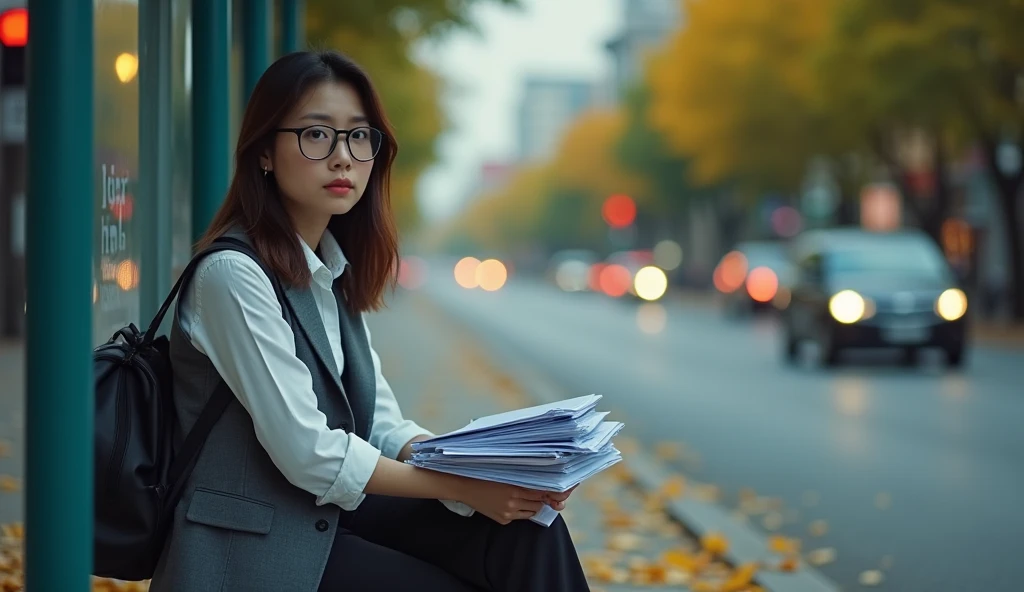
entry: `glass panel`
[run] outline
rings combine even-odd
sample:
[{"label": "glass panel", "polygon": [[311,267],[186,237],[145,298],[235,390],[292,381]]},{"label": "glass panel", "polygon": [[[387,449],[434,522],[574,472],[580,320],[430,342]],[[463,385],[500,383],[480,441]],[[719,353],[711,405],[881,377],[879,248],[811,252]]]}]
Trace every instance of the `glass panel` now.
[{"label": "glass panel", "polygon": [[[139,322],[139,237],[133,223],[139,158],[138,15],[137,2],[128,0],[94,0],[95,18],[94,90],[95,94],[94,245],[94,316],[94,342],[99,343],[109,338],[114,331],[130,322]],[[60,145],[54,147],[56,158],[60,153]]]},{"label": "glass panel", "polygon": [[171,69],[172,103],[172,192],[173,226],[172,231],[173,249],[172,272],[175,280],[191,258],[192,234],[191,222],[192,172],[192,45],[191,0],[174,0],[172,7],[172,56]]}]

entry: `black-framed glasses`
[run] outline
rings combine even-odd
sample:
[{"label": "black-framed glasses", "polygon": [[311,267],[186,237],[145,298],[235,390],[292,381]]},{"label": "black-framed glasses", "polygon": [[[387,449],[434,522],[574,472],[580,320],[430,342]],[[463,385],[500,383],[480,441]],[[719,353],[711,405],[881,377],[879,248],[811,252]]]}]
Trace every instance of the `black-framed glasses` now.
[{"label": "black-framed glasses", "polygon": [[344,135],[349,154],[357,161],[366,162],[374,159],[383,144],[384,135],[380,130],[367,126],[358,127],[348,130],[335,128],[325,125],[314,125],[300,128],[278,128],[276,132],[284,132],[293,133],[297,136],[300,152],[309,160],[323,160],[329,157],[335,149],[342,134]]}]

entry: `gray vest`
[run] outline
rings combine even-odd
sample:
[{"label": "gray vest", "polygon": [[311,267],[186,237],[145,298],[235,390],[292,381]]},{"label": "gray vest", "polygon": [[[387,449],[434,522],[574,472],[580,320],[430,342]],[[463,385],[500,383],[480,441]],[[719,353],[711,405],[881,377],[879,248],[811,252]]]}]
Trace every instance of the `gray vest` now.
[{"label": "gray vest", "polygon": [[[288,483],[256,438],[252,419],[236,399],[230,404],[205,443],[174,516],[172,529],[151,585],[152,592],[227,591],[316,591],[330,552],[341,509],[335,505],[316,506],[314,495]],[[354,432],[367,440],[372,423],[376,389],[374,366],[360,313],[350,311],[340,293],[340,277],[333,289],[339,304],[342,344],[345,360],[344,376],[340,380],[324,327],[310,288],[285,288],[286,302],[284,315],[294,331],[297,356],[309,367],[319,408],[327,417],[328,426]],[[170,334],[170,351],[173,368],[175,405],[179,420],[179,436],[183,438],[222,379],[208,358],[196,350],[182,332],[176,312]],[[234,232],[229,235],[245,240],[245,236]]]}]

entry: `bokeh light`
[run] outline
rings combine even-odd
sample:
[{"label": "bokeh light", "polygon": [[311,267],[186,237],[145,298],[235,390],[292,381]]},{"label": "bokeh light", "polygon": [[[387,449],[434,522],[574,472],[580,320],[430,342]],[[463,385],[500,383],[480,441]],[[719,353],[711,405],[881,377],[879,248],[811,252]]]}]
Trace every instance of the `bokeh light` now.
[{"label": "bokeh light", "polygon": [[654,301],[662,297],[666,292],[668,285],[667,275],[660,268],[653,266],[646,266],[638,271],[635,277],[633,286],[636,294],[641,298],[648,301]]},{"label": "bokeh light", "polygon": [[599,282],[600,290],[607,295],[613,297],[620,297],[626,294],[630,288],[631,280],[631,273],[623,266],[615,264],[610,264],[601,268],[599,278]]},{"label": "bokeh light", "polygon": [[732,251],[726,255],[715,269],[713,276],[713,281],[716,288],[723,293],[731,293],[740,288],[743,284],[746,276],[748,263],[745,255],[738,251]]},{"label": "bokeh light", "polygon": [[465,257],[459,260],[454,269],[454,274],[456,282],[462,287],[468,289],[472,289],[478,287],[477,273],[476,275],[477,268],[480,264],[480,261],[474,257]]},{"label": "bokeh light", "polygon": [[757,302],[768,303],[775,297],[778,290],[778,280],[777,276],[773,270],[767,267],[757,267],[750,272],[746,280],[746,285],[747,291],[751,298]]},{"label": "bokeh light", "polygon": [[666,271],[671,271],[677,268],[681,265],[683,258],[683,251],[680,245],[676,242],[672,240],[662,240],[656,244],[653,250],[653,257],[655,265]]},{"label": "bokeh light", "polygon": [[632,224],[636,216],[636,207],[634,201],[629,196],[623,195],[611,195],[604,203],[602,210],[603,217],[607,224],[613,228],[622,228]]},{"label": "bokeh light", "polygon": [[475,269],[476,283],[482,290],[494,292],[500,289],[505,285],[507,278],[507,270],[505,266],[502,262],[495,259],[487,259],[478,264]]}]

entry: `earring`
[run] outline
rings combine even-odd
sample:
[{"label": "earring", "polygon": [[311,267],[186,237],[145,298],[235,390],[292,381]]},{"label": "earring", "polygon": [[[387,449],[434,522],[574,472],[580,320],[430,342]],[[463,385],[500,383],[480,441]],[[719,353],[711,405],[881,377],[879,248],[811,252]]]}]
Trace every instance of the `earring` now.
[{"label": "earring", "polygon": [[266,178],[269,172],[267,168],[265,168],[263,169],[264,177]]}]

